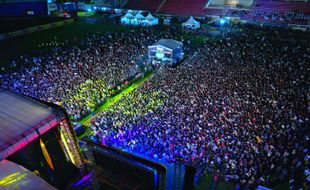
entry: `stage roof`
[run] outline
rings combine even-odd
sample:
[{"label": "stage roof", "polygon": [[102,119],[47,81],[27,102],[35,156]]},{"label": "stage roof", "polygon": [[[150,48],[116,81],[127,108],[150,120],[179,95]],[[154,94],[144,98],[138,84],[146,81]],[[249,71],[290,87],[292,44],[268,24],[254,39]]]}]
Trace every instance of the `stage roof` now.
[{"label": "stage roof", "polygon": [[153,46],[155,46],[160,45],[168,48],[172,50],[176,49],[177,48],[181,48],[183,47],[183,43],[172,39],[160,39],[160,40],[152,45]]},{"label": "stage roof", "polygon": [[51,108],[36,100],[20,95],[11,92],[6,90],[0,89],[0,152],[0,160],[1,160],[18,150],[27,144],[38,136],[36,129],[42,134],[53,126],[51,125],[56,125],[57,121],[56,117],[53,113]]},{"label": "stage roof", "polygon": [[23,190],[27,189],[36,190],[56,190],[56,188],[52,186],[38,176],[34,174],[30,171],[23,167],[13,162],[7,160],[3,160],[1,161],[0,162],[0,190]]}]

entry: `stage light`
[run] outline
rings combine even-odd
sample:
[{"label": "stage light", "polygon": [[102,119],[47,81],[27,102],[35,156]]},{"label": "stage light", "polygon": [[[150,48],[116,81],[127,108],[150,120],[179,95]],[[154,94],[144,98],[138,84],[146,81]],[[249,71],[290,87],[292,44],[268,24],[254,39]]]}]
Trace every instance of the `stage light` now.
[{"label": "stage light", "polygon": [[92,175],[93,174],[88,174],[84,176],[84,177],[74,184],[72,185],[75,187],[80,185],[84,183],[85,182],[86,182],[91,179]]},{"label": "stage light", "polygon": [[46,160],[51,169],[54,170],[54,166],[53,165],[52,160],[48,152],[44,143],[40,137],[40,143],[41,149]]},{"label": "stage light", "polygon": [[[25,173],[23,174],[19,172],[14,172],[16,173],[13,173],[1,179],[0,180],[0,187],[3,186],[8,186],[8,185],[16,183],[16,182],[21,180],[25,178],[28,175]],[[27,183],[26,181],[25,183]]]},{"label": "stage light", "polygon": [[65,127],[62,127],[60,131],[60,133],[61,139],[65,147],[65,151],[66,149],[65,153],[67,153],[67,155],[70,159],[73,164],[75,164],[75,161],[73,155],[70,150],[69,146],[67,142],[67,138],[65,138],[65,134],[64,134],[65,132],[63,128]]},{"label": "stage light", "polygon": [[222,18],[221,20],[220,18],[220,24],[223,25],[226,23],[226,20]]},{"label": "stage light", "polygon": [[160,59],[164,58],[165,54],[161,51],[157,51],[159,52],[156,52],[156,56],[159,60]]},{"label": "stage light", "polygon": [[16,172],[14,173],[13,173],[1,179],[0,180],[0,186],[3,186],[12,180],[16,178],[16,176],[20,175],[20,172]]},{"label": "stage light", "polygon": [[87,11],[90,12],[92,11],[91,8],[88,8]]}]

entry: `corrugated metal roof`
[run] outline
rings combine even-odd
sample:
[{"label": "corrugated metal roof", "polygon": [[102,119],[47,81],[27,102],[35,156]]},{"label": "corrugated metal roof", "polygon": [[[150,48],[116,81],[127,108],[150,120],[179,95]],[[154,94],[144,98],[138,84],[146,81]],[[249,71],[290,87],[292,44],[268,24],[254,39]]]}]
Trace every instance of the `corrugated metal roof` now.
[{"label": "corrugated metal roof", "polygon": [[56,190],[56,188],[52,186],[38,176],[34,174],[30,171],[23,167],[13,162],[7,160],[4,160],[0,161],[0,189],[11,190],[23,190],[27,189],[38,190]]},{"label": "corrugated metal roof", "polygon": [[153,46],[160,45],[168,48],[172,50],[176,49],[177,48],[181,48],[183,47],[183,43],[172,39],[160,39],[159,41],[152,45]]},{"label": "corrugated metal roof", "polygon": [[27,135],[34,133],[36,128],[40,129],[39,128],[57,117],[52,113],[52,108],[49,107],[33,99],[22,96],[6,90],[0,89],[0,153],[9,147],[12,146],[23,138],[27,139]]}]

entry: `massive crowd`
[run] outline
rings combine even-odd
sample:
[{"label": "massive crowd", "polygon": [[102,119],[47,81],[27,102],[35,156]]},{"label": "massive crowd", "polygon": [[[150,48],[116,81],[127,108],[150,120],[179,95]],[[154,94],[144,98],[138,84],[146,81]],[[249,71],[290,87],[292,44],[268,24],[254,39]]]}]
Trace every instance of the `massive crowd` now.
[{"label": "massive crowd", "polygon": [[[301,184],[309,179],[309,171],[305,168],[309,167],[309,108],[306,102],[309,101],[309,74],[310,48],[307,41],[297,41],[289,34],[284,37],[278,33],[269,30],[262,32],[245,31],[241,34],[228,34],[223,38],[216,41],[210,41],[200,48],[181,66],[177,68],[161,68],[155,72],[153,77],[136,91],[129,95],[124,97],[115,106],[100,114],[98,118],[93,121],[91,126],[99,141],[106,144],[118,147],[153,158],[174,162],[181,159],[183,163],[190,164],[196,166],[199,172],[223,176],[227,180],[235,181],[246,189],[253,189],[258,184],[269,185],[287,178],[291,179],[293,190],[307,184]],[[308,179],[303,178],[303,172],[308,175]]]},{"label": "massive crowd", "polygon": [[140,72],[139,67],[135,64],[146,54],[147,46],[153,43],[158,39],[171,37],[171,32],[156,32],[150,29],[140,29],[144,31],[133,31],[125,33],[102,33],[88,35],[85,39],[77,39],[73,42],[61,42],[55,41],[40,44],[39,47],[44,50],[28,54],[22,55],[11,63],[12,68],[22,64],[22,68],[19,71],[9,72],[0,76],[0,83],[1,87],[10,89],[16,92],[38,98],[45,101],[61,104],[75,121],[79,120],[83,116],[92,112],[96,107],[102,103],[113,94],[113,89],[120,88],[122,83]]},{"label": "massive crowd", "polygon": [[[194,51],[184,63],[176,68],[161,67],[154,70],[152,77],[132,93],[123,96],[119,102],[100,114],[91,123],[91,127],[97,139],[102,143],[170,162],[180,162],[195,166],[200,174],[204,172],[222,176],[227,180],[231,180],[241,184],[246,189],[251,189],[258,184],[268,185],[289,178],[295,189],[308,184],[300,184],[309,180],[309,142],[309,75],[310,49],[308,40],[297,40],[295,34],[270,30],[247,30],[237,33],[227,33],[209,41]],[[85,39],[78,39],[72,44],[68,42],[60,43],[56,41],[41,46],[50,46],[44,54],[25,55],[12,62],[13,67],[22,61],[26,67],[12,73],[7,73],[0,76],[1,86],[20,93],[63,105],[75,120],[92,111],[96,105],[101,103],[112,95],[111,90],[133,75],[140,72],[135,63],[146,54],[146,46],[161,38],[176,38],[174,31],[155,31],[151,29],[142,29],[138,31],[123,33],[109,33],[88,35]]]}]

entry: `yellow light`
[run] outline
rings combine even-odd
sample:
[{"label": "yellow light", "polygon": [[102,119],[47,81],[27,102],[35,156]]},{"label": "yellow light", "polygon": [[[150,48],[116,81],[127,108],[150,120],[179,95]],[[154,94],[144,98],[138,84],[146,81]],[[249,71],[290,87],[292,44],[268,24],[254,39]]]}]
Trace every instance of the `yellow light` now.
[{"label": "yellow light", "polygon": [[0,180],[0,186],[6,186],[16,182],[17,181],[19,181],[25,178],[27,174],[21,174],[20,172],[16,172],[14,173],[13,173],[1,179]]},{"label": "yellow light", "polygon": [[20,172],[16,172],[14,173],[13,173],[7,176],[0,180],[0,185],[3,185],[7,183],[7,182],[13,180],[11,179],[20,174]]},{"label": "yellow light", "polygon": [[15,178],[13,180],[9,181],[3,185],[6,186],[7,186],[21,180],[25,178],[27,174],[21,174],[19,175]]},{"label": "yellow light", "polygon": [[63,130],[60,130],[60,133],[62,141],[63,142],[69,156],[69,157],[73,164],[75,164],[75,163],[72,153],[71,153],[66,140],[63,133]]},{"label": "yellow light", "polygon": [[40,139],[40,145],[44,156],[48,164],[53,171],[54,169],[54,167],[50,156],[46,148],[44,143],[43,142],[41,138]]},{"label": "yellow light", "polygon": [[38,175],[39,175],[39,171],[38,170],[34,170],[33,173],[33,174]]}]

